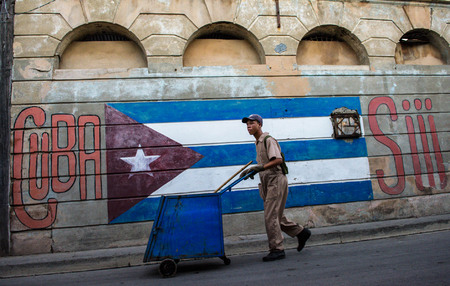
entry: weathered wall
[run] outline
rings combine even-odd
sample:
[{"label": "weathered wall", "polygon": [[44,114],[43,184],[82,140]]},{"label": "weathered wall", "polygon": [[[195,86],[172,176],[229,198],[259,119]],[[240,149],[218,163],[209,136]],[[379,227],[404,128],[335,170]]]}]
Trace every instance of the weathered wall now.
[{"label": "weathered wall", "polygon": [[[316,1],[280,1],[281,27],[277,28],[274,1],[159,1],[80,1],[76,0],[28,1],[16,1],[14,53],[14,76],[11,113],[12,125],[11,245],[13,254],[67,251],[145,244],[161,194],[213,190],[255,156],[251,138],[240,121],[243,116],[257,112],[266,119],[264,129],[279,139],[290,166],[289,215],[302,223],[317,226],[449,213],[449,199],[449,65],[413,66],[395,64],[395,48],[402,35],[413,29],[430,29],[449,42],[449,7],[445,4],[433,4],[392,2]],[[61,69],[59,58],[70,44],[78,28],[96,22],[115,24],[127,30],[144,50],[148,68]],[[197,31],[214,22],[231,22],[255,36],[264,54],[265,64],[206,67],[183,67],[183,56]],[[307,32],[322,25],[334,25],[349,31],[362,44],[357,51],[366,51],[369,65],[306,66],[297,64],[297,51],[302,38]],[[224,229],[226,235],[262,233],[262,204],[257,191],[257,181],[246,180],[234,191],[223,195]],[[343,106],[358,110],[363,120],[363,138],[350,140],[333,139],[329,115],[335,109]]]},{"label": "weathered wall", "polygon": [[250,44],[246,40],[212,39],[197,39],[192,42],[185,51],[183,58],[183,64],[185,67],[200,66],[218,66],[241,65],[251,65],[260,64],[259,56]]},{"label": "weathered wall", "polygon": [[417,65],[442,65],[446,62],[443,60],[439,50],[430,44],[425,44],[405,45],[397,44],[396,53],[396,63],[400,64]]},{"label": "weathered wall", "polygon": [[73,41],[64,52],[60,59],[59,69],[83,69],[106,68],[139,68],[147,66],[146,59],[141,54],[139,47],[131,41],[90,41],[86,42],[80,41]]},{"label": "weathered wall", "polygon": [[302,65],[358,65],[360,64],[356,55],[349,45],[343,42],[323,41],[302,41],[299,45],[297,52],[297,64]]}]

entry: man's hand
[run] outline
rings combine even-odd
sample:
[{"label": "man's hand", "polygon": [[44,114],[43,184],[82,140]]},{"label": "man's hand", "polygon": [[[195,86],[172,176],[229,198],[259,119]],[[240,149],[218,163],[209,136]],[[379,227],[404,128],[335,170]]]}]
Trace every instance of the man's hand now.
[{"label": "man's hand", "polygon": [[[265,170],[264,166],[262,164],[258,164],[258,165],[253,166],[248,169],[244,170],[240,175],[240,179],[241,178],[245,176],[251,172],[255,172],[255,174],[251,175],[250,178],[253,179],[254,179],[254,175],[257,173]],[[245,181],[247,179],[246,177]]]}]

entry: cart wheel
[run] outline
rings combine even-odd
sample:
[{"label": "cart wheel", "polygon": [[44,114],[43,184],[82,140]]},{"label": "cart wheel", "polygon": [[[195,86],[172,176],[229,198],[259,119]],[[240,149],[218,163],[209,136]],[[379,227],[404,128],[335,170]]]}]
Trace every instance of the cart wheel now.
[{"label": "cart wheel", "polygon": [[171,259],[164,259],[160,264],[159,269],[159,273],[165,278],[171,277],[175,275],[177,270],[177,265],[175,261]]},{"label": "cart wheel", "polygon": [[225,265],[230,265],[231,261],[230,259],[225,256],[221,257],[220,257],[223,261]]}]

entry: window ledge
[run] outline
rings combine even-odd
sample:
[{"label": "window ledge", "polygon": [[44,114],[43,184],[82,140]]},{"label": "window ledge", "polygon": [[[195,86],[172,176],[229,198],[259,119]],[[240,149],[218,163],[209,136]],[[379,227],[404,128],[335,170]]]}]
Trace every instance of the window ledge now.
[{"label": "window ledge", "polygon": [[370,69],[369,65],[295,65],[296,69],[299,70],[310,70],[317,71],[315,70],[328,71],[369,71]]}]

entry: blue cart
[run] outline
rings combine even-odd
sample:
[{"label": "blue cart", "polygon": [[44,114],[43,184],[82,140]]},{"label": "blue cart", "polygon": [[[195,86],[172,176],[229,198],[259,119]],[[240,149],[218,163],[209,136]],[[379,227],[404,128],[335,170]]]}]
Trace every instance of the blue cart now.
[{"label": "blue cart", "polygon": [[221,194],[227,191],[240,182],[253,174],[248,174],[247,176],[237,179],[229,185],[221,190],[213,193],[192,194],[184,195],[172,195],[162,196],[159,204],[157,217],[155,219],[148,243],[143,262],[157,261],[161,261],[159,268],[160,274],[164,277],[169,277],[176,274],[177,263],[182,259],[219,257],[224,261],[225,265],[229,265],[231,261],[225,256],[224,247],[222,216]]}]

